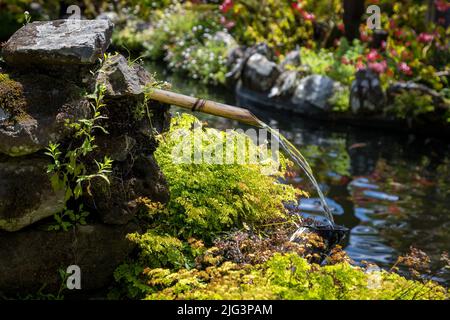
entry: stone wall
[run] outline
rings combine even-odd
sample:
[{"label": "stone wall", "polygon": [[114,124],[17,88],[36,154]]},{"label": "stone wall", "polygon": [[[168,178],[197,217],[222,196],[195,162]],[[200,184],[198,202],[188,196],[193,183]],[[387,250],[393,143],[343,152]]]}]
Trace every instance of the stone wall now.
[{"label": "stone wall", "polygon": [[[36,291],[45,284],[49,290],[59,288],[61,281],[58,271],[72,265],[81,266],[83,291],[105,287],[112,279],[113,270],[133,251],[133,245],[125,239],[126,234],[140,230],[135,217],[139,208],[136,201],[140,197],[146,197],[155,201],[166,202],[169,196],[166,182],[152,155],[156,147],[154,134],[167,128],[170,120],[167,106],[154,102],[147,104],[152,118],[136,116],[145,101],[144,86],[152,81],[151,75],[140,66],[131,64],[122,55],[104,56],[110,42],[113,26],[108,20],[85,20],[77,21],[60,20],[28,24],[16,32],[4,46],[2,54],[6,64],[0,72],[0,294],[13,294]],[[47,166],[51,163],[51,158],[43,153],[50,142],[57,143],[66,151],[74,142],[73,131],[66,125],[92,116],[92,109],[85,93],[92,93],[99,84],[105,85],[106,120],[101,121],[108,133],[98,130],[95,141],[97,148],[84,159],[87,167],[95,167],[95,160],[101,161],[106,156],[112,157],[113,163],[110,184],[99,178],[91,180],[88,191],[77,202],[90,212],[86,225],[77,225],[66,231],[48,231],[48,225],[52,223],[54,214],[63,210],[66,205],[64,190],[55,191],[50,182]]]}]

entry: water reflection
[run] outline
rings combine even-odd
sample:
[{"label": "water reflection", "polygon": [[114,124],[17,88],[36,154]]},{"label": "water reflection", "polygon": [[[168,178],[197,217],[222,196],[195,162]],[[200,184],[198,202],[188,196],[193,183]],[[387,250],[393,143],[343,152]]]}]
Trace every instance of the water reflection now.
[{"label": "water reflection", "polygon": [[[301,150],[310,163],[334,213],[336,223],[351,228],[351,234],[346,249],[352,259],[358,262],[365,260],[387,267],[391,266],[398,255],[406,252],[413,245],[427,252],[434,260],[438,260],[439,253],[450,250],[450,143],[434,138],[425,138],[409,135],[384,132],[314,121],[276,112],[263,111],[246,106],[263,121],[276,128]],[[169,78],[173,85],[175,91],[191,94],[231,104],[237,104],[233,93],[228,91],[210,90],[199,84],[179,78]],[[205,115],[197,115],[215,127],[222,129],[241,127],[237,122]],[[307,215],[316,215],[320,204],[316,199],[303,200],[300,205]],[[289,176],[289,182],[312,192],[300,171],[294,170]],[[448,270],[439,274],[441,278],[450,284],[450,275]],[[160,79],[169,79],[167,74],[160,74]]]}]

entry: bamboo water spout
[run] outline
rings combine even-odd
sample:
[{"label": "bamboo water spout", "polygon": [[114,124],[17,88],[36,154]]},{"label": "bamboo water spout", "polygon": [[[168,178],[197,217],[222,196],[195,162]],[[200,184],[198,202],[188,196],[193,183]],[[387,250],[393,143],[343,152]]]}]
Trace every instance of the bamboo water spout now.
[{"label": "bamboo water spout", "polygon": [[228,105],[208,100],[193,97],[169,91],[153,88],[149,94],[149,97],[154,100],[164,103],[178,106],[186,109],[223,117],[241,122],[250,125],[258,127],[262,127],[262,122],[254,115],[250,111],[246,109]]}]

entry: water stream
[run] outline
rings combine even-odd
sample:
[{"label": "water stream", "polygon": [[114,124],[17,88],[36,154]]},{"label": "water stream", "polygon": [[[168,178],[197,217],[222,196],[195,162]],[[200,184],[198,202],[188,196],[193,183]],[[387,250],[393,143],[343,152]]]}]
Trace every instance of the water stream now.
[{"label": "water stream", "polygon": [[268,130],[271,134],[271,136],[277,140],[279,144],[283,149],[295,163],[300,167],[302,171],[308,178],[314,187],[318,195],[325,214],[328,222],[333,229],[334,225],[334,219],[328,204],[322,191],[317,181],[309,164],[305,158],[301,153],[288,139],[265,123],[259,120],[259,122],[262,128]]}]

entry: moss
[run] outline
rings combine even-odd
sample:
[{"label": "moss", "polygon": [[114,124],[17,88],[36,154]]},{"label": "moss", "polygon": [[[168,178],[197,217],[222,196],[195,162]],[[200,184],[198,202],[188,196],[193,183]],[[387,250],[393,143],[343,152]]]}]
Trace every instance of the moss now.
[{"label": "moss", "polygon": [[25,98],[23,94],[23,87],[19,82],[12,80],[8,74],[0,74],[0,107],[17,119],[21,118],[26,117],[26,109],[27,103]]},{"label": "moss", "polygon": [[387,113],[392,114],[399,118],[403,119],[412,118],[417,118],[422,115],[431,113],[435,112],[435,108],[433,104],[433,100],[431,96],[427,95],[417,91],[403,91],[394,97],[394,102],[386,109]]},{"label": "moss", "polygon": [[[258,146],[244,134],[236,132],[223,132],[210,128],[203,128],[199,120],[192,116],[184,114],[173,119],[170,132],[161,138],[159,147],[155,153],[155,157],[169,184],[171,198],[167,206],[168,211],[164,216],[165,223],[180,228],[178,235],[191,236],[199,236],[206,241],[216,233],[246,224],[252,226],[260,225],[279,217],[284,217],[285,211],[283,203],[296,200],[300,192],[291,186],[279,183],[277,179],[284,175],[287,161],[280,155],[278,163],[270,153],[264,154],[264,146]],[[253,162],[250,158],[251,154],[260,156],[259,160]],[[224,158],[228,151],[232,155],[228,160]],[[245,146],[238,144],[239,139],[246,142]],[[193,159],[199,155],[204,159]],[[226,148],[232,146],[231,153]],[[245,156],[240,160],[239,155]]]}]

